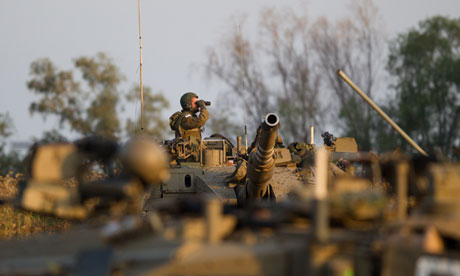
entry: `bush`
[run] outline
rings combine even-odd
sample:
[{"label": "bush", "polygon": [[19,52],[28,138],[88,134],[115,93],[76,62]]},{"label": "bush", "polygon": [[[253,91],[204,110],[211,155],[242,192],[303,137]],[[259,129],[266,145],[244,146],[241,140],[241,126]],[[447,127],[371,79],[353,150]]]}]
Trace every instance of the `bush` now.
[{"label": "bush", "polygon": [[[70,222],[65,220],[33,213],[27,211],[19,210],[7,205],[0,206],[0,238],[25,237],[29,236],[34,233],[47,232],[55,232],[64,230],[70,228]],[[14,173],[11,171],[3,176],[0,176],[0,198],[5,199],[12,199],[17,195],[18,189],[18,184],[22,179],[22,175],[18,173]]]},{"label": "bush", "polygon": [[14,151],[6,152],[4,146],[0,146],[0,175],[5,175],[11,172],[16,173],[17,173],[21,172],[22,168],[22,161],[18,153]]}]

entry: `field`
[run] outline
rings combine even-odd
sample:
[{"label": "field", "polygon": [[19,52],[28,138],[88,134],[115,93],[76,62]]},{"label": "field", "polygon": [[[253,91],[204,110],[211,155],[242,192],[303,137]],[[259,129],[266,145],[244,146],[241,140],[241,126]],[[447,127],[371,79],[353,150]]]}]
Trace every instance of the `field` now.
[{"label": "field", "polygon": [[[0,206],[0,239],[16,237],[27,237],[35,233],[48,232],[55,232],[64,230],[70,228],[70,222],[64,220],[15,209],[7,205]],[[0,198],[5,199],[10,199],[17,195],[18,189],[18,183],[22,178],[22,174],[16,174],[10,173],[4,176],[0,176]]]}]

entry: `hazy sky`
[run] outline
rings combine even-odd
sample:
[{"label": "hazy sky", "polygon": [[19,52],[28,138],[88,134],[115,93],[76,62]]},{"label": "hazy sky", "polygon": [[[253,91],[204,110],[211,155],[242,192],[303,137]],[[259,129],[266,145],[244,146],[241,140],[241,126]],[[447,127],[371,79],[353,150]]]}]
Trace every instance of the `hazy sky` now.
[{"label": "hazy sky", "polygon": [[[30,63],[38,58],[49,57],[60,69],[71,69],[72,59],[81,55],[93,56],[98,52],[106,52],[120,68],[127,80],[126,85],[130,86],[138,81],[139,52],[137,0],[0,0],[0,91],[1,95],[0,112],[9,112],[14,122],[16,130],[12,140],[24,141],[54,127],[57,121],[51,120],[44,122],[39,115],[29,116],[28,107],[33,97],[26,87]],[[213,85],[208,85],[202,74],[196,73],[196,66],[204,63],[206,59],[206,49],[210,46],[215,45],[228,29],[231,16],[238,13],[245,13],[251,22],[255,22],[261,7],[299,7],[300,0],[176,0],[164,1],[142,0],[143,69],[145,85],[151,86],[154,91],[163,91],[171,104],[171,108],[162,116],[167,119],[170,112],[180,109],[179,98],[185,91],[195,91],[201,96],[215,102],[216,96],[220,91]],[[460,17],[460,0],[381,0],[376,2],[385,23],[387,32],[391,39],[396,33],[405,31],[427,17],[438,14]],[[350,1],[340,0],[311,0],[306,2],[311,19],[324,15],[332,20],[337,19],[348,13],[346,9]],[[127,106],[126,114],[133,119],[136,113],[134,106]]]}]

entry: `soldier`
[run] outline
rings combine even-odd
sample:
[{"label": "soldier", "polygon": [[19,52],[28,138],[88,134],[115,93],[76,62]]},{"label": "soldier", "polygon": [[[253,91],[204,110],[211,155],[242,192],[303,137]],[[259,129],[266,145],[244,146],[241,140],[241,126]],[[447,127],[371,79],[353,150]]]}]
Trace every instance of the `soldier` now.
[{"label": "soldier", "polygon": [[[193,140],[197,141],[201,141],[201,129],[205,124],[209,117],[209,114],[206,108],[206,102],[202,100],[198,100],[198,96],[192,92],[188,92],[183,95],[180,100],[181,105],[183,109],[179,112],[174,113],[169,119],[171,129],[175,131],[176,140],[181,139],[188,141]],[[199,115],[197,116],[196,114],[199,110]]]}]

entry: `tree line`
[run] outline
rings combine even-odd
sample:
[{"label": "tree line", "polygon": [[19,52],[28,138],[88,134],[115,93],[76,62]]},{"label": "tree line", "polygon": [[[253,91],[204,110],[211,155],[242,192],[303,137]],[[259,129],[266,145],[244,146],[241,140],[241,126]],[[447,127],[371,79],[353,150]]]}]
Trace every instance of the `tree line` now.
[{"label": "tree line", "polygon": [[[283,138],[289,141],[307,141],[308,126],[313,124],[324,130],[333,130],[334,134],[355,137],[361,150],[388,151],[399,149],[409,152],[415,152],[410,145],[383,121],[336,73],[341,68],[354,82],[388,114],[426,151],[453,156],[453,146],[459,147],[460,86],[460,19],[436,16],[421,21],[418,25],[388,41],[383,28],[383,22],[374,3],[370,0],[358,0],[349,5],[349,15],[335,21],[322,17],[312,21],[303,9],[278,10],[271,8],[262,10],[259,17],[257,37],[245,34],[245,20],[238,17],[220,43],[210,48],[206,65],[206,71],[209,77],[224,84],[231,100],[238,103],[240,114],[245,105],[249,125],[254,128],[268,111],[276,111],[281,117]],[[220,121],[228,124],[230,130],[235,129],[235,122],[227,119],[225,113],[221,113]]]},{"label": "tree line", "polygon": [[[77,136],[99,136],[117,140],[136,135],[141,131],[140,116],[136,119],[123,119],[120,115],[124,109],[123,102],[138,103],[139,85],[134,85],[126,91],[122,90],[122,85],[125,80],[119,69],[109,57],[103,53],[98,53],[93,57],[83,56],[73,59],[73,68],[64,70],[58,68],[49,58],[44,58],[33,61],[30,66],[30,78],[26,83],[29,90],[35,97],[28,107],[31,115],[37,114],[45,119],[52,116],[58,120],[58,127],[44,131],[41,137],[34,138],[34,142],[64,142],[68,140],[67,133],[72,133]],[[167,124],[162,118],[162,111],[170,105],[161,92],[152,92],[151,88],[147,86],[143,88],[144,114],[144,129],[142,133],[157,139],[164,137]],[[18,171],[21,164],[19,155],[15,152],[6,150],[6,140],[14,131],[14,124],[8,113],[0,114],[0,174],[2,175],[11,171]]]},{"label": "tree line", "polygon": [[[460,19],[436,16],[423,20],[416,26],[388,41],[383,28],[383,22],[372,0],[358,0],[349,5],[349,15],[334,21],[323,16],[313,21],[304,9],[276,10],[268,7],[260,12],[256,36],[250,36],[244,17],[237,17],[221,40],[209,49],[204,64],[204,74],[225,87],[218,103],[219,113],[213,113],[208,124],[212,131],[231,137],[242,134],[241,119],[246,118],[249,129],[255,129],[264,115],[269,112],[277,112],[281,118],[283,138],[287,141],[308,141],[307,130],[309,125],[319,126],[320,130],[332,130],[335,135],[355,137],[361,150],[389,151],[397,149],[413,152],[409,145],[393,130],[336,75],[337,69],[342,69],[367,95],[373,99],[426,151],[453,155],[452,146],[459,147],[460,85]],[[96,135],[118,139],[135,135],[140,129],[140,119],[123,119],[119,115],[123,109],[123,102],[134,103],[139,100],[138,84],[124,92],[125,78],[113,61],[101,52],[92,57],[84,56],[73,59],[73,68],[61,70],[48,58],[34,60],[30,66],[30,77],[25,84],[35,97],[29,108],[30,113],[46,118],[53,116],[59,120],[59,129],[66,129],[78,135]],[[144,87],[144,133],[159,139],[171,136],[167,131],[167,123],[161,114],[170,105],[161,92],[152,92],[151,87]],[[18,156],[5,151],[5,139],[14,132],[14,124],[8,113],[1,113],[0,121],[0,164],[11,163]],[[47,130],[39,140],[54,141],[66,140],[65,135],[58,129]],[[229,99],[236,104],[228,106]]]},{"label": "tree line", "polygon": [[[31,92],[38,96],[38,99],[30,104],[29,110],[31,114],[37,113],[45,118],[51,115],[56,116],[59,120],[60,127],[67,127],[72,131],[84,136],[93,135],[118,139],[124,134],[128,136],[132,135],[136,130],[140,130],[140,122],[129,119],[123,124],[119,115],[122,108],[120,95],[125,95],[126,102],[135,102],[138,97],[139,86],[135,85],[128,91],[121,91],[120,85],[124,79],[118,67],[104,53],[99,53],[94,57],[79,57],[74,60],[74,70],[60,70],[48,59],[40,59],[33,62],[30,67],[31,79],[27,82],[27,86]],[[160,139],[167,125],[161,118],[161,111],[168,107],[169,103],[160,92],[153,93],[149,87],[144,87],[144,113],[145,117],[144,128],[144,134]],[[53,131],[59,136],[58,131]]]}]

